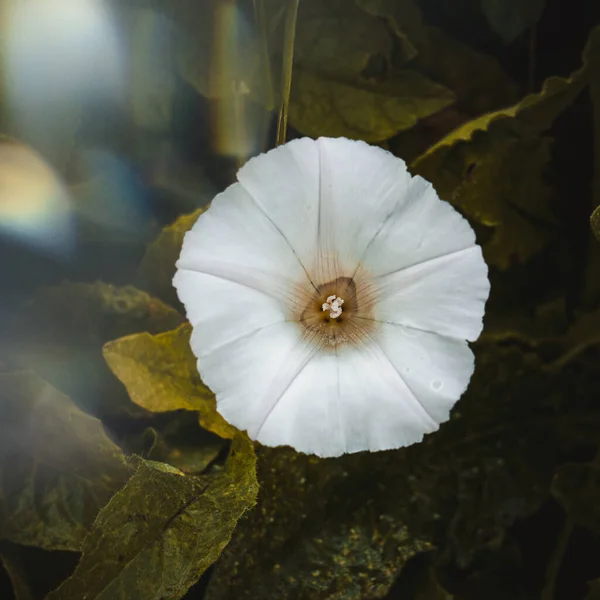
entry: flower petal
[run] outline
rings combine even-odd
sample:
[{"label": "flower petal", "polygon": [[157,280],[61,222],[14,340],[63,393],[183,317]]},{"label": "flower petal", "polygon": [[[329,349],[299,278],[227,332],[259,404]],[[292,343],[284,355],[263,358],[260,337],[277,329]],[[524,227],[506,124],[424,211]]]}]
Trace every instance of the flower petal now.
[{"label": "flower petal", "polygon": [[273,410],[259,432],[258,441],[268,445],[288,444],[300,451],[326,457],[338,456],[346,452],[371,451],[397,448],[421,441],[423,434],[437,430],[438,424],[417,399],[388,358],[375,342],[360,347],[346,346],[335,355],[321,353],[316,355],[298,375]]},{"label": "flower petal", "polygon": [[479,245],[471,247],[417,264],[379,278],[375,283],[377,298],[374,310],[374,320],[402,325],[459,339],[473,341],[477,339],[483,327],[482,318],[490,287],[485,263]]},{"label": "flower petal", "polygon": [[466,389],[474,370],[474,356],[466,341],[449,338],[434,334],[397,325],[379,324],[374,336],[382,351],[413,393],[415,397],[436,422],[441,423],[448,420],[450,410]]},{"label": "flower petal", "polygon": [[320,170],[319,256],[322,262],[316,266],[322,279],[330,280],[340,276],[352,276],[371,242],[399,203],[403,204],[410,178],[405,162],[386,151],[359,141],[354,141],[342,138],[318,138]]},{"label": "flower petal", "polygon": [[383,149],[367,145],[363,142],[344,139],[321,138],[316,141],[304,138],[296,140],[249,161],[238,173],[238,180],[285,237],[313,279],[321,283],[343,276],[352,276],[366,248],[404,195],[410,179],[404,162]]},{"label": "flower petal", "polygon": [[309,361],[286,391],[263,424],[259,432],[258,441],[269,446],[289,445],[300,451],[324,457],[338,456],[344,453],[346,446],[341,417],[341,404],[343,400],[340,396],[338,358],[333,354],[325,354],[321,353],[316,355]]},{"label": "flower petal", "polygon": [[218,348],[208,354],[202,354],[202,340],[192,337],[191,345],[198,359],[198,368],[203,380],[216,395],[218,412],[228,421],[240,429],[247,430],[251,438],[255,439],[263,424],[287,390],[310,359],[319,349],[306,338],[296,323],[278,322]]},{"label": "flower petal", "polygon": [[187,317],[193,327],[191,339],[191,345],[197,357],[206,355],[254,332],[286,320],[285,308],[280,301],[255,290],[218,277],[197,272],[179,269],[173,280],[179,297],[186,309]]},{"label": "flower petal", "polygon": [[384,275],[425,261],[470,247],[475,244],[475,235],[469,223],[448,203],[439,199],[432,185],[421,177],[416,175],[407,186],[402,201],[398,202],[395,208],[371,242],[363,260],[363,266],[374,276]]},{"label": "flower petal", "polygon": [[318,219],[319,181],[319,168],[318,151],[316,142],[307,138],[302,138],[288,143],[266,153],[250,159],[237,173],[238,180],[258,207],[285,239],[288,246],[308,270],[312,261],[316,246]]},{"label": "flower petal", "polygon": [[[214,199],[209,209],[200,216],[191,231],[186,233],[180,257],[177,263],[177,268],[213,275],[263,292],[284,302],[301,293],[301,289],[313,289],[302,266],[279,231],[258,207],[240,184],[233,184]],[[214,300],[223,303],[226,296]]]}]

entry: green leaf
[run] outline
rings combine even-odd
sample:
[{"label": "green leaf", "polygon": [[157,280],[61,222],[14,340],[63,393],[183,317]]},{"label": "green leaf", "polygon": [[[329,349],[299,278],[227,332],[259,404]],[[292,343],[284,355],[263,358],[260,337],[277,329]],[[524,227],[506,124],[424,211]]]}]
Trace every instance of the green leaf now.
[{"label": "green leaf", "polygon": [[596,533],[600,533],[600,467],[593,463],[572,463],[562,465],[558,468],[552,484],[552,492],[554,496],[560,503],[574,523],[587,527]]},{"label": "green leaf", "polygon": [[508,43],[512,42],[515,38],[535,24],[540,18],[545,7],[545,0],[482,0],[482,10],[493,29],[497,33]]},{"label": "green leaf", "polygon": [[175,330],[154,336],[146,333],[133,335],[107,343],[103,351],[105,359],[113,372],[126,387],[133,402],[151,412],[163,412],[184,409],[198,412],[201,425],[208,430],[224,438],[231,438],[237,430],[230,425],[217,413],[214,395],[202,382],[197,370],[196,361],[189,344],[191,326],[187,324]]},{"label": "green leaf", "polygon": [[223,470],[207,477],[186,476],[172,467],[139,459],[137,470],[129,482],[100,513],[83,547],[81,561],[74,574],[49,596],[48,600],[115,599],[174,600],[182,597],[188,589],[217,558],[228,542],[239,518],[254,505],[258,489],[255,472],[255,457],[252,445],[246,436],[240,435],[233,440],[231,450]]},{"label": "green leaf", "polygon": [[408,523],[417,524],[416,531],[425,536],[430,535],[439,546],[440,555],[453,559],[458,566],[465,567],[482,551],[498,547],[506,537],[508,528],[516,521],[533,514],[547,498],[551,481],[557,462],[558,415],[556,407],[574,382],[561,379],[560,371],[546,372],[538,355],[508,346],[478,343],[476,347],[476,369],[468,389],[453,410],[453,418],[422,445],[409,448],[405,459],[410,467],[408,476],[411,497],[416,499],[409,505]]},{"label": "green leaf", "polygon": [[416,71],[404,70],[393,74],[387,82],[379,84],[356,84],[340,81],[295,67],[289,114],[290,122],[296,129],[309,136],[345,137],[373,142],[382,141],[414,126],[419,119],[429,116],[452,104],[454,96],[450,91]]},{"label": "green leaf", "polygon": [[177,311],[159,300],[131,286],[120,287],[100,282],[91,284],[67,283],[40,289],[20,313],[11,335],[11,355],[18,366],[35,370],[39,375],[64,392],[89,412],[98,415],[129,414],[133,408],[122,388],[109,371],[102,357],[102,345],[110,339],[141,331],[155,333],[177,327],[185,320]]},{"label": "green leaf", "polygon": [[[215,567],[206,596],[207,600],[264,600],[276,598],[292,598],[299,600],[343,599],[364,600],[380,598],[385,594],[404,563],[418,552],[428,548],[428,544],[413,538],[391,507],[403,502],[390,478],[378,481],[381,471],[374,468],[380,456],[365,453],[333,460],[321,460],[284,449],[261,448],[258,454],[258,479],[261,491],[257,508],[240,522],[231,543]],[[398,453],[383,453],[392,458]]]},{"label": "green leaf", "polygon": [[141,263],[136,276],[136,285],[173,306],[181,307],[172,283],[176,270],[175,263],[179,257],[185,233],[189,231],[205,209],[200,209],[192,213],[181,216],[172,224],[164,228],[158,237],[148,248]]},{"label": "green leaf", "polygon": [[526,97],[519,103],[509,108],[488,114],[469,122],[452,132],[415,161],[413,170],[433,183],[441,197],[452,203],[471,219],[491,229],[491,238],[483,246],[486,261],[497,268],[506,269],[516,262],[525,262],[542,250],[551,238],[555,228],[553,216],[549,208],[550,190],[543,177],[550,158],[551,139],[542,135],[587,85],[588,70],[585,66],[568,78],[551,78],[546,81],[541,92]]},{"label": "green leaf", "polygon": [[[392,60],[394,41],[386,23],[379,15],[386,15],[388,19],[397,19],[396,10],[403,12],[403,6],[395,9],[383,4],[370,2],[363,5],[365,13],[351,3],[338,1],[326,3],[311,1],[302,4],[298,14],[292,86],[289,113],[290,124],[302,133],[311,136],[341,136],[373,142],[382,141],[414,126],[419,119],[432,115],[454,102],[455,96],[451,91],[417,71],[407,68],[398,69],[398,62]],[[407,49],[408,55],[401,63],[414,55],[414,50]],[[419,18],[418,12],[410,17],[413,21]]]},{"label": "green leaf", "polygon": [[0,537],[16,543],[48,549],[78,550],[97,513],[128,478],[129,472],[123,452],[106,436],[99,420],[84,413],[67,397],[47,383],[28,372],[0,374]]},{"label": "green leaf", "polygon": [[518,98],[517,87],[504,70],[497,59],[489,55],[479,52],[435,27],[426,27],[423,34],[424,40],[419,49],[419,54],[415,60],[415,66],[420,72],[447,87],[455,94],[461,110],[466,111],[469,115],[478,116],[495,109],[513,104]]},{"label": "green leaf", "polygon": [[400,45],[400,52],[395,54],[394,61],[399,67],[412,59],[419,53],[417,49],[424,43],[425,31],[422,16],[418,6],[414,0],[355,0],[358,7],[371,15],[384,19],[397,38]]},{"label": "green leaf", "polygon": [[[306,0],[299,9],[295,36],[294,63],[296,67],[343,81],[353,82],[368,70],[371,63],[376,58],[384,65],[390,63],[393,46],[393,38],[384,21],[360,10],[354,3],[343,0],[331,0],[327,3],[316,0]],[[369,80],[369,75],[365,73],[365,79]]]}]

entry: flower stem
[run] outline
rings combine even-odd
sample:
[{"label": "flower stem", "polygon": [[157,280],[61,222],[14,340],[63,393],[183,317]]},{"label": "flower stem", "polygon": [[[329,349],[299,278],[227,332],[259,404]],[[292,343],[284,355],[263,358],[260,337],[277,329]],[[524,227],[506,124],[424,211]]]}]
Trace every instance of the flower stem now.
[{"label": "flower stem", "polygon": [[277,127],[277,132],[276,145],[278,146],[285,143],[287,134],[287,123],[292,77],[294,48],[297,16],[299,4],[299,0],[289,0],[286,17],[284,40],[284,47],[282,68],[281,89],[282,95]]},{"label": "flower stem", "polygon": [[256,25],[257,25],[261,41],[261,66],[264,72],[265,84],[265,100],[269,110],[273,110],[275,102],[274,98],[273,83],[271,73],[271,63],[270,59],[267,21],[265,11],[264,0],[253,0],[254,13]]},{"label": "flower stem", "polygon": [[567,515],[565,521],[546,571],[546,580],[544,588],[541,595],[541,600],[554,600],[556,583],[566,550],[574,528],[574,523],[570,517]]}]

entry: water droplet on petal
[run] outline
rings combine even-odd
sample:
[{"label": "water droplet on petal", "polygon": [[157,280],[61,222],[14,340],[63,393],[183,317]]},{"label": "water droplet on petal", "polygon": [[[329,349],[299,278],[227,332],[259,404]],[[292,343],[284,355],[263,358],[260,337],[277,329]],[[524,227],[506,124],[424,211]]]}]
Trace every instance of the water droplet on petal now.
[{"label": "water droplet on petal", "polygon": [[435,390],[439,390],[443,387],[443,383],[439,380],[434,380],[431,385],[431,387]]},{"label": "water droplet on petal", "polygon": [[405,367],[404,370],[405,373],[409,374],[411,372],[411,368],[409,367]]}]

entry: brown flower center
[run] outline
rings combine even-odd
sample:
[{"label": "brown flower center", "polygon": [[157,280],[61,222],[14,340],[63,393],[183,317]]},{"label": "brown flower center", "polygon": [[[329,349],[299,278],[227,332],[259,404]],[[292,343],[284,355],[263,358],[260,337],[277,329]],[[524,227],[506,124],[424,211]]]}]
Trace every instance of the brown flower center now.
[{"label": "brown flower center", "polygon": [[339,278],[318,286],[315,292],[302,311],[299,321],[306,329],[309,334],[316,335],[325,346],[337,347],[341,344],[360,341],[368,332],[372,323],[369,318],[371,302],[365,285],[360,285],[360,280],[344,277]]}]

